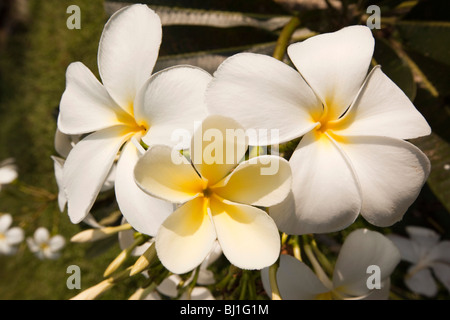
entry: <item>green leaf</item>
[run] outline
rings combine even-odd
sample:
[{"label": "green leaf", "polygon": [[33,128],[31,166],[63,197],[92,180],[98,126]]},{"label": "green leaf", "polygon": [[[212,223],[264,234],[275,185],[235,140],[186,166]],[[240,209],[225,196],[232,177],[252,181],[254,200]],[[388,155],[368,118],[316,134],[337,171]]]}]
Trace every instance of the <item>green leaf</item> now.
[{"label": "green leaf", "polygon": [[431,163],[431,172],[427,182],[430,188],[436,196],[450,213],[450,146],[446,141],[433,132],[431,135],[411,141],[422,150],[428,157]]},{"label": "green leaf", "polygon": [[[162,26],[181,25],[187,25],[208,26],[220,28],[227,28],[241,26],[253,27],[273,31],[281,28],[289,21],[291,17],[287,15],[281,16],[277,15],[255,14],[246,14],[239,12],[205,10],[186,8],[159,6],[150,6],[157,13],[161,20]],[[129,5],[129,3],[117,2],[105,2],[105,10],[107,15],[111,15],[118,10]]]},{"label": "green leaf", "polygon": [[154,0],[109,0],[105,2],[120,2],[129,4],[134,3],[142,3],[150,5],[153,9],[154,6],[163,6],[183,8],[203,9],[204,10],[232,11],[252,13],[283,14],[287,14],[287,11],[273,0],[246,0],[244,1],[228,0]]},{"label": "green leaf", "polygon": [[440,21],[442,22],[428,21],[402,21],[397,24],[397,28],[404,45],[410,49],[435,60],[447,65],[450,65],[450,43],[449,39],[450,29],[450,22]]},{"label": "green leaf", "polygon": [[410,99],[412,101],[414,100],[416,93],[416,84],[414,80],[413,74],[410,69],[408,63],[401,58],[386,40],[382,38],[378,38],[375,45],[374,58],[377,64],[381,65],[383,72],[393,81],[397,84]]}]

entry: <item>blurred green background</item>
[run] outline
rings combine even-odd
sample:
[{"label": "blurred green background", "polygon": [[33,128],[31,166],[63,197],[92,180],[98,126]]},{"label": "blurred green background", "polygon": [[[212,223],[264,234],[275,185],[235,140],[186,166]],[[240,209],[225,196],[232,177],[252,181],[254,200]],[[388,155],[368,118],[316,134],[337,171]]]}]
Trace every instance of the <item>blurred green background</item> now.
[{"label": "blurred green background", "polygon": [[[46,227],[54,234],[62,234],[68,242],[60,259],[53,261],[39,261],[23,243],[15,256],[0,256],[0,299],[68,299],[80,291],[66,288],[67,267],[74,264],[81,268],[81,287],[85,289],[101,281],[103,272],[109,263],[120,251],[117,241],[104,241],[95,245],[70,243],[69,238],[87,226],[71,224],[66,213],[59,212],[56,200],[57,189],[51,155],[55,155],[54,138],[59,101],[65,87],[65,70],[72,61],[81,61],[98,76],[96,57],[99,40],[104,24],[112,12],[124,4],[99,0],[1,0],[0,5],[0,160],[14,157],[19,170],[19,180],[0,191],[0,212],[12,213],[15,226],[23,227],[27,238],[40,226]],[[450,121],[450,41],[449,2],[445,0],[421,1],[356,1],[283,0],[209,1],[156,0],[144,1],[165,14],[166,21],[172,21],[173,12],[181,12],[184,18],[182,25],[167,22],[163,30],[163,40],[156,70],[178,63],[196,64],[212,72],[225,57],[243,50],[272,54],[283,23],[263,23],[275,17],[283,17],[285,22],[294,14],[298,14],[301,22],[298,32],[293,35],[293,41],[298,41],[317,33],[337,30],[350,24],[365,24],[368,15],[364,10],[371,4],[377,4],[381,9],[382,24],[379,30],[373,30],[376,40],[374,62],[382,65],[384,71],[404,90],[431,125],[434,134],[413,142],[427,154],[432,163],[432,173],[420,196],[401,221],[391,228],[381,229],[383,233],[395,232],[403,234],[406,225],[421,225],[435,230],[445,239],[450,239]],[[136,290],[139,277],[125,282],[103,295],[102,299],[126,299]],[[425,299],[418,295],[406,292],[401,276],[408,265],[401,263],[392,278],[393,288],[398,294],[411,299]],[[74,4],[81,8],[81,29],[70,30],[66,27],[67,7]],[[98,218],[108,218],[107,214],[115,209],[112,194],[108,193],[102,196],[104,203],[96,206],[93,211]],[[359,219],[352,227],[340,234],[330,235],[338,240],[354,228],[367,225]],[[437,299],[449,299],[450,295],[441,286]],[[102,222],[114,224],[119,222],[116,216]],[[214,25],[213,21],[223,21],[223,26]],[[241,22],[231,25],[236,19]]]}]

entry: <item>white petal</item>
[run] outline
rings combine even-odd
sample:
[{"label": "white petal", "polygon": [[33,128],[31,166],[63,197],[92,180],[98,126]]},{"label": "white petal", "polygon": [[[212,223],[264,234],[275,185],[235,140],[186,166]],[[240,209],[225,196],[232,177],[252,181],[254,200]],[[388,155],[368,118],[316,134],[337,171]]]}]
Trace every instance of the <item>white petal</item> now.
[{"label": "white petal", "polygon": [[19,227],[13,227],[5,232],[6,241],[11,245],[15,245],[18,244],[23,241],[24,237],[24,230]]},{"label": "white petal", "polygon": [[[150,79],[139,92],[138,96],[135,103],[135,116],[138,123],[143,123],[149,128],[147,134],[141,139],[148,145],[162,144],[172,146],[181,143],[180,149],[185,149],[189,147],[190,139],[194,130],[194,126],[196,122],[201,122],[207,115],[205,100],[205,94],[206,88],[212,77],[209,73],[199,68],[191,66],[176,66],[156,73]],[[183,133],[188,136],[181,135],[182,140],[180,142],[177,133]]]},{"label": "white petal", "polygon": [[440,262],[450,264],[450,241],[446,240],[441,242],[433,247],[429,253],[428,257],[427,258],[432,261]]},{"label": "white petal", "polygon": [[322,34],[315,36],[301,42],[293,44],[288,47],[288,55],[301,74],[327,107],[330,119],[336,119],[341,116],[350,105],[360,88],[367,74],[374,48],[374,39],[370,29],[365,26],[350,26],[335,32]]},{"label": "white petal", "polygon": [[61,158],[53,156],[51,156],[51,157],[54,162],[54,168],[55,178],[57,183],[58,189],[58,205],[61,212],[63,212],[65,208],[65,206],[67,202],[67,198],[65,194],[63,183],[63,168],[65,160]]},{"label": "white petal", "polygon": [[178,274],[185,273],[192,270],[199,265],[200,265],[210,251],[216,238],[214,227],[205,209],[203,198],[195,198],[182,206],[169,216],[164,222],[159,230],[155,240],[156,248],[158,256],[164,266],[173,273]]},{"label": "white petal", "polygon": [[[276,156],[265,155],[250,159],[241,163],[235,168],[231,174],[224,179],[222,187],[218,188],[214,187],[214,191],[222,197],[233,202],[243,203],[256,206],[263,206],[268,207],[282,202],[287,196],[291,188],[292,179],[290,165],[286,160],[280,157]],[[222,185],[222,181],[218,184]]]},{"label": "white petal", "polygon": [[80,62],[76,62],[69,65],[66,74],[66,88],[62,96],[60,104],[60,112],[58,118],[58,129],[66,134],[81,134],[95,131],[130,121],[131,117],[124,112],[114,101],[102,85],[85,65]]},{"label": "white petal", "polygon": [[207,117],[195,131],[191,141],[190,156],[193,164],[201,176],[208,180],[208,185],[212,186],[221,180],[233,170],[243,158],[247,150],[248,144],[248,138],[244,130],[240,124],[234,120],[230,118],[218,115],[212,115]]},{"label": "white petal", "polygon": [[171,202],[182,203],[187,201],[200,194],[203,190],[203,182],[189,161],[176,150],[172,150],[169,146],[158,145],[152,147],[140,158],[135,167],[134,171],[135,181],[140,188],[151,195]]},{"label": "white petal", "polygon": [[390,278],[388,278],[384,281],[382,281],[380,285],[382,287],[379,289],[373,289],[369,295],[365,296],[362,300],[388,300],[390,291]]},{"label": "white petal", "polygon": [[432,269],[438,280],[444,285],[446,289],[450,292],[450,264],[448,263],[435,263],[432,267]]},{"label": "white petal", "polygon": [[38,252],[40,249],[40,248],[33,238],[30,238],[30,237],[26,239],[27,244],[30,251],[34,253]]},{"label": "white petal", "polygon": [[177,287],[181,281],[182,280],[180,276],[175,274],[173,274],[168,277],[162,281],[160,285],[158,285],[157,290],[162,294],[168,297],[175,298],[176,298],[178,294],[178,290]]},{"label": "white petal", "polygon": [[[329,291],[329,289],[324,285],[307,265],[290,255],[280,254],[280,260],[276,278],[281,297],[284,300],[314,300],[318,295]],[[261,270],[261,277],[264,289],[269,296],[271,295],[271,287],[269,279],[269,272],[268,268]]]},{"label": "white petal", "polygon": [[347,137],[340,145],[351,161],[360,182],[363,197],[361,213],[367,221],[375,225],[384,227],[389,226],[400,220],[408,208],[416,199],[430,172],[430,163],[426,156],[417,148],[411,144],[402,140],[384,137]]},{"label": "white petal", "polygon": [[127,127],[121,126],[110,127],[91,134],[75,145],[68,157],[64,166],[64,180],[66,195],[68,199],[68,214],[72,223],[78,223],[86,217],[96,199],[99,192],[103,185],[118,152],[123,143],[133,134],[126,131]]},{"label": "white petal", "polygon": [[226,257],[231,263],[239,268],[246,269],[261,269],[271,265],[275,262],[279,255],[280,251],[280,239],[278,230],[274,222],[267,213],[260,209],[250,206],[231,202],[226,200],[220,201],[212,197],[210,207],[218,240]]},{"label": "white petal", "polygon": [[51,251],[55,252],[60,250],[65,246],[66,242],[64,237],[60,235],[56,235],[52,237],[51,237],[49,241],[49,246],[51,250]]},{"label": "white petal", "polygon": [[15,165],[11,164],[12,165],[8,165],[0,167],[0,185],[3,184],[8,184],[14,181],[18,176],[17,168]]},{"label": "white petal", "polygon": [[[252,129],[256,133],[250,137],[249,144],[254,145],[262,145],[275,144],[288,141],[301,136],[312,129],[315,125],[311,115],[322,111],[322,105],[300,75],[295,70],[284,63],[268,56],[250,53],[239,53],[225,60],[214,74],[214,78],[207,91],[206,99],[209,111],[213,114],[218,114],[231,117],[237,120],[247,129]],[[272,134],[272,130],[276,130],[276,135]]]},{"label": "white petal", "polygon": [[8,230],[11,225],[13,220],[11,215],[9,214],[2,214],[0,217],[0,233],[4,233]]},{"label": "white petal", "polygon": [[138,4],[126,7],[113,14],[105,26],[99,43],[98,60],[100,74],[105,87],[110,94],[119,105],[131,114],[135,96],[144,83],[151,75],[156,60],[158,55],[162,34],[160,19],[156,13],[145,5]]},{"label": "white petal", "polygon": [[50,237],[49,231],[45,228],[44,227],[40,227],[34,231],[34,239],[37,245],[39,245],[43,243],[47,243],[49,241]]},{"label": "white petal", "polygon": [[146,193],[138,187],[134,179],[134,168],[139,158],[139,152],[132,142],[128,142],[124,147],[118,162],[115,183],[115,192],[118,205],[123,215],[131,225],[135,229],[139,232],[152,236],[156,235],[157,231],[162,223],[173,211],[173,205],[166,201],[154,197]]},{"label": "white petal", "polygon": [[420,258],[415,249],[411,240],[401,236],[393,234],[390,234],[386,236],[394,243],[399,250],[401,255],[402,260],[404,260],[414,264],[418,262]]},{"label": "white petal", "polygon": [[431,251],[435,246],[437,246],[440,238],[439,234],[433,230],[426,228],[418,226],[406,226],[406,231],[409,235],[413,243],[415,251],[416,251],[418,256],[422,259],[426,257]]},{"label": "white petal", "polygon": [[[357,180],[350,163],[334,141],[322,133],[320,137],[313,132],[304,136],[289,161],[291,166],[293,179],[292,188],[295,204],[295,219],[285,219],[281,213],[270,211],[281,231],[292,234],[321,233],[341,230],[351,224],[359,214],[361,206],[361,198]],[[288,199],[286,204],[292,206],[292,199]],[[285,209],[282,205],[279,209]]]},{"label": "white petal", "polygon": [[369,277],[373,271],[368,272],[369,266],[375,266],[379,267],[380,273],[380,282],[388,279],[395,268],[400,261],[400,254],[397,248],[391,241],[381,234],[377,232],[364,229],[357,229],[347,236],[341,249],[335,267],[333,277],[333,285],[336,290],[351,296],[362,296],[369,293],[367,282]]},{"label": "white petal", "polygon": [[[430,269],[422,269],[422,270],[415,272],[412,276],[407,274],[405,278],[405,283],[408,288],[412,291],[425,296],[429,297],[433,297],[437,294],[438,290],[437,284],[436,284],[435,280],[432,275]],[[413,269],[414,267],[413,265],[409,270]]]},{"label": "white petal", "polygon": [[348,136],[366,135],[375,136],[385,136],[402,139],[410,139],[431,134],[431,128],[406,95],[402,92],[400,88],[382,72],[380,68],[376,67],[370,74],[352,107],[348,111],[340,121],[340,126],[339,135]]},{"label": "white petal", "polygon": [[57,127],[55,134],[54,141],[54,143],[56,152],[63,158],[67,158],[68,155],[70,151],[77,142],[79,142],[81,135],[70,135],[62,133]]}]

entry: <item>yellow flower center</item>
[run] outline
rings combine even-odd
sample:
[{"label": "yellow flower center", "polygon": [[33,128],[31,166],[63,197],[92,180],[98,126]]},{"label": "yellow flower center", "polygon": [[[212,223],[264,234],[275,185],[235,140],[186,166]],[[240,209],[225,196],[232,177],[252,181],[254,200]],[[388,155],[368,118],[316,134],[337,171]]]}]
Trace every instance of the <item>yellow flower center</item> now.
[{"label": "yellow flower center", "polygon": [[2,240],[6,238],[4,234],[2,233],[0,233],[0,240]]}]

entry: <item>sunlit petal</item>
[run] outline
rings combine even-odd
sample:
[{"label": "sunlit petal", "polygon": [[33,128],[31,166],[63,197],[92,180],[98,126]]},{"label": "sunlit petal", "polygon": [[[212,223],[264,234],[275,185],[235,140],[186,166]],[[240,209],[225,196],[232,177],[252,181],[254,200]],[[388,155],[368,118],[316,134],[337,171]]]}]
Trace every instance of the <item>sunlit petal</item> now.
[{"label": "sunlit petal", "polygon": [[133,170],[139,158],[139,152],[132,142],[128,142],[124,147],[118,162],[115,183],[115,192],[118,205],[123,215],[131,225],[137,231],[151,236],[155,236],[159,227],[162,223],[173,211],[173,205],[166,201],[154,197],[146,193],[138,187],[134,179],[134,175]]},{"label": "sunlit petal", "polygon": [[408,208],[417,198],[430,172],[430,163],[426,156],[417,148],[411,144],[402,140],[384,137],[347,137],[340,145],[351,161],[360,182],[363,197],[361,213],[367,221],[375,225],[384,227],[389,226],[400,220]]},{"label": "sunlit petal", "polygon": [[214,188],[214,192],[226,199],[235,202],[243,203],[251,205],[268,207],[279,203],[284,200],[290,191],[292,182],[290,165],[285,159],[275,156],[266,155],[250,159],[239,164],[231,174],[224,179],[224,181],[219,183],[222,187]]},{"label": "sunlit petal", "polygon": [[331,119],[336,119],[341,116],[350,105],[355,98],[367,74],[374,48],[374,39],[370,29],[365,26],[350,26],[332,33],[321,34],[291,45],[288,48],[288,53],[291,60],[304,78],[321,99],[328,109],[328,114]]},{"label": "sunlit petal", "polygon": [[68,201],[68,213],[72,223],[78,223],[84,219],[90,210],[99,192],[103,185],[118,152],[123,143],[128,139],[130,135],[124,126],[116,126],[110,128],[104,129],[91,134],[75,145],[68,157],[64,165],[64,182],[66,194]]},{"label": "sunlit petal", "polygon": [[244,130],[240,124],[234,120],[230,118],[218,115],[213,115],[207,117],[195,131],[191,143],[190,156],[195,167],[202,177],[207,179],[210,186],[212,186],[223,178],[242,161],[248,146],[248,139]]},{"label": "sunlit petal", "polygon": [[156,60],[158,55],[162,34],[161,22],[157,14],[146,5],[140,4],[136,4],[124,8],[114,13],[105,25],[99,44],[98,59],[99,70],[103,84],[115,101],[125,110],[133,115],[133,104],[135,96],[144,83],[151,75]]},{"label": "sunlit petal", "polygon": [[204,199],[200,197],[192,200],[183,205],[169,216],[164,222],[159,230],[155,240],[157,253],[159,258],[164,266],[170,271],[177,274],[181,274],[190,271],[201,264],[210,251],[216,238],[214,227],[204,205]]},{"label": "sunlit petal", "polygon": [[226,200],[221,201],[215,198],[211,198],[210,207],[219,242],[222,248],[224,254],[231,263],[236,266],[243,269],[260,269],[272,265],[278,257],[280,250],[280,239],[278,230],[274,222],[267,213],[260,209],[251,206],[234,203]]},{"label": "sunlit petal", "polygon": [[[207,91],[206,97],[209,111],[213,114],[218,114],[231,117],[238,121],[247,129],[254,129],[256,134],[249,137],[249,144],[254,145],[262,145],[275,144],[288,141],[301,136],[312,129],[315,125],[311,115],[322,111],[322,105],[300,75],[292,68],[280,61],[265,55],[249,53],[240,53],[229,58],[222,63],[214,74],[214,78]],[[277,130],[277,135],[270,134],[272,129]]]},{"label": "sunlit petal", "polygon": [[136,165],[134,171],[135,180],[140,188],[151,195],[173,202],[180,203],[184,202],[200,194],[203,190],[203,182],[189,161],[177,151],[167,146],[158,145],[150,148],[139,160]]},{"label": "sunlit petal", "polygon": [[206,105],[204,99],[206,88],[212,77],[210,74],[203,70],[192,66],[176,66],[164,70],[154,74],[139,92],[135,104],[135,114],[136,120],[139,124],[147,126],[148,130],[146,134],[142,139],[147,145],[162,144],[172,146],[179,145],[179,149],[185,149],[189,147],[190,143],[190,139],[194,130],[194,125],[201,122],[207,116]]}]

